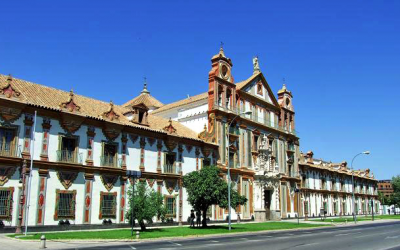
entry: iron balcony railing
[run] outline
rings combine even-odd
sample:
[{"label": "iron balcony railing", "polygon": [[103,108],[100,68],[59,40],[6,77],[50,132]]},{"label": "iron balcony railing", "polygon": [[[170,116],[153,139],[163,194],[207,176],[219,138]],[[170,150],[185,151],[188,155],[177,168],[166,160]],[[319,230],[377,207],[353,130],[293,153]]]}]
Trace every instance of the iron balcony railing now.
[{"label": "iron balcony railing", "polygon": [[113,155],[102,155],[100,158],[100,160],[101,166],[108,167],[119,167],[119,162],[117,156]]},{"label": "iron balcony railing", "polygon": [[82,163],[81,154],[77,154],[75,151],[65,150],[57,150],[57,161],[59,162],[72,163],[76,164],[80,164]]},{"label": "iron balcony railing", "polygon": [[180,168],[174,165],[170,164],[165,164],[167,165],[164,165],[163,169],[163,173],[166,174],[176,174],[176,175],[180,174]]},{"label": "iron balcony railing", "polygon": [[21,157],[21,153],[20,148],[19,146],[16,150],[12,145],[6,144],[2,146],[0,146],[0,156],[3,157]]}]

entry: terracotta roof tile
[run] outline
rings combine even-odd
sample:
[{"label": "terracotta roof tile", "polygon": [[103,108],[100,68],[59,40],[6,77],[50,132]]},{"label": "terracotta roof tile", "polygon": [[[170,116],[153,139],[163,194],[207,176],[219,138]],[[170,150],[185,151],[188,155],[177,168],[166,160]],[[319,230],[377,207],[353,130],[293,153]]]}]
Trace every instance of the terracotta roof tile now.
[{"label": "terracotta roof tile", "polygon": [[208,92],[206,92],[198,95],[194,96],[181,100],[168,104],[167,104],[160,108],[152,112],[152,114],[156,114],[161,112],[175,108],[192,103],[196,102],[197,101],[204,100],[208,98]]},{"label": "terracotta roof tile", "polygon": [[[59,104],[66,102],[70,99],[70,92],[68,92],[19,79],[13,77],[11,84],[12,88],[21,93],[17,98],[10,98],[0,94],[0,99],[4,99],[21,102],[30,105],[54,110],[63,111]],[[73,100],[76,105],[80,107],[79,111],[74,112],[75,114],[87,117],[107,121],[101,116],[110,110],[110,103],[105,102],[91,98],[76,94],[73,95]],[[163,128],[169,125],[168,119],[148,114],[149,127],[131,123],[123,114],[130,110],[129,109],[118,105],[114,105],[114,111],[119,115],[119,119],[112,122],[128,126],[141,128],[147,130],[164,133]],[[178,122],[172,122],[172,124],[176,129],[176,136],[184,137],[201,141],[198,138],[197,133]],[[0,74],[0,90],[6,87],[8,83],[7,76]]]},{"label": "terracotta roof tile", "polygon": [[152,107],[159,108],[163,106],[163,103],[162,103],[148,93],[141,93],[140,95],[122,105],[124,107],[132,106],[143,103],[145,105],[148,107]]}]

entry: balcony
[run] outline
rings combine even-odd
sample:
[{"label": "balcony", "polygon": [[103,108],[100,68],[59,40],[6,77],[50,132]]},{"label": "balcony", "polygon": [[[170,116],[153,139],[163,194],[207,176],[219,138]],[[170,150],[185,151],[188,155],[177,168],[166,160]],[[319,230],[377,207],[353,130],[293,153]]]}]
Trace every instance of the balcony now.
[{"label": "balcony", "polygon": [[166,165],[164,165],[163,172],[165,174],[172,174],[179,175],[180,173],[180,168],[174,165],[168,164]]},{"label": "balcony", "polygon": [[6,144],[5,146],[1,147],[0,148],[0,157],[17,157],[17,158],[21,157],[21,153],[18,147],[18,150],[12,149],[13,147],[9,146],[11,145]]},{"label": "balcony", "polygon": [[57,162],[61,162],[75,164],[82,164],[82,159],[81,154],[77,154],[75,151],[65,150],[58,150],[56,151],[57,155]]},{"label": "balcony", "polygon": [[304,188],[309,189],[310,188],[309,185],[308,181],[304,181],[304,179],[301,184],[301,187]]},{"label": "balcony", "polygon": [[106,167],[119,167],[117,156],[113,155],[104,155],[100,157],[101,165],[101,166]]}]

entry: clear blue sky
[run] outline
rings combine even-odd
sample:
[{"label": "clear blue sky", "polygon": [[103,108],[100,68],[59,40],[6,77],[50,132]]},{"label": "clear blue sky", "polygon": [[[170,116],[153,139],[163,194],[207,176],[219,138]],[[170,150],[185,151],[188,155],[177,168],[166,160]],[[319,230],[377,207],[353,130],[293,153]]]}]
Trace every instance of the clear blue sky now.
[{"label": "clear blue sky", "polygon": [[142,88],[143,76],[147,76],[151,93],[163,103],[167,103],[203,92],[207,90],[211,56],[218,52],[220,41],[224,42],[225,53],[232,59],[235,81],[245,80],[252,72],[252,57],[258,55],[262,71],[275,93],[281,86],[284,76],[288,87],[293,93],[296,112],[296,125],[299,132],[302,151],[314,150],[314,156],[337,162],[345,160],[349,162],[356,153],[370,149],[371,155],[357,158],[354,168],[370,168],[380,180],[400,173],[399,125],[400,121],[399,88],[400,81],[400,1],[273,1],[115,1],[2,1],[0,23],[0,72],[42,84],[66,90],[72,89],[80,94],[121,104],[137,95]]}]

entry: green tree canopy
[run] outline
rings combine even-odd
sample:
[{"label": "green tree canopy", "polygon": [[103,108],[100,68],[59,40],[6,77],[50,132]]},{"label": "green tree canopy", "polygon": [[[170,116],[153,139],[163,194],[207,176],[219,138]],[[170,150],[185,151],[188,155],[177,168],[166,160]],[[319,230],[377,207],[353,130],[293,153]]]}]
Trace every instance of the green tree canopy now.
[{"label": "green tree canopy", "polygon": [[392,177],[392,186],[394,191],[392,195],[390,197],[390,204],[395,206],[396,207],[400,207],[400,175],[399,175]]},{"label": "green tree canopy", "polygon": [[[198,171],[192,172],[185,175],[183,179],[183,185],[186,189],[188,196],[188,201],[196,211],[201,211],[203,215],[202,226],[207,227],[206,216],[208,208],[212,205],[218,205],[223,208],[228,208],[228,185],[226,181],[222,179],[220,175],[221,171],[218,167],[212,166],[207,166]],[[231,188],[231,207],[235,208],[239,205],[243,205],[247,202],[247,198],[238,194],[239,193]]]},{"label": "green tree canopy", "polygon": [[[137,220],[143,232],[146,228],[146,223],[152,223],[154,217],[158,217],[164,220],[166,212],[166,208],[163,203],[163,199],[162,195],[152,189],[148,189],[146,182],[139,181],[139,182],[135,187],[135,191],[133,195],[133,206],[132,203],[132,191],[131,189],[127,191],[129,202],[129,209],[126,213],[126,218],[132,223]],[[133,209],[133,220],[132,220],[132,207]]]}]

